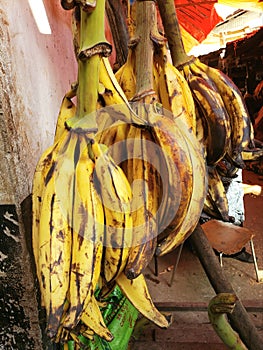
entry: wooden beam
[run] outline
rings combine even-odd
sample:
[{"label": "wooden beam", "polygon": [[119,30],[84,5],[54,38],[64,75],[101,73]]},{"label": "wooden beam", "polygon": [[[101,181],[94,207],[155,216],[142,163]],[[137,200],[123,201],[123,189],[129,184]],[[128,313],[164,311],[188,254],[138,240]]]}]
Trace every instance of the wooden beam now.
[{"label": "wooden beam", "polygon": [[[198,225],[195,230],[189,238],[189,240],[199,259],[213,288],[217,294],[223,292],[236,294],[231,284],[226,277],[214,252],[200,224]],[[241,339],[250,350],[263,350],[263,341],[260,337],[255,326],[240,299],[238,300],[232,314],[228,315],[230,323],[233,329],[238,332]]]}]

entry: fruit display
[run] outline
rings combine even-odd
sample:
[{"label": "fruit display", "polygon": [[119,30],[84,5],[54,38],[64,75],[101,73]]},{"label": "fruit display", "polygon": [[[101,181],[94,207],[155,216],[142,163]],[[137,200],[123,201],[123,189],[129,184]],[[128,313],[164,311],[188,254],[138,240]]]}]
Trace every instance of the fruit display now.
[{"label": "fruit display", "polygon": [[171,320],[157,310],[152,300],[143,274],[154,255],[160,256],[168,253],[184,242],[191,234],[198,223],[203,210],[228,221],[228,206],[221,175],[233,174],[238,167],[242,167],[242,152],[253,145],[253,129],[239,91],[223,73],[208,67],[195,58],[188,58],[177,67],[171,60],[168,52],[169,40],[158,32],[156,3],[152,1],[138,1],[133,4],[134,28],[130,29],[129,48],[126,63],[114,74],[108,59],[112,48],[105,38],[105,0],[90,1],[82,0],[60,0],[64,9],[72,12],[72,30],[73,44],[78,65],[78,78],[63,98],[58,116],[53,145],[42,153],[36,168],[33,181],[33,249],[42,305],[46,314],[46,332],[49,338],[66,349],[93,349],[90,342],[100,339],[107,349],[125,350],[128,342],[115,342],[121,333],[106,320],[107,308],[111,309],[109,297],[117,288],[128,302],[133,323],[139,313],[160,327],[167,328]]}]

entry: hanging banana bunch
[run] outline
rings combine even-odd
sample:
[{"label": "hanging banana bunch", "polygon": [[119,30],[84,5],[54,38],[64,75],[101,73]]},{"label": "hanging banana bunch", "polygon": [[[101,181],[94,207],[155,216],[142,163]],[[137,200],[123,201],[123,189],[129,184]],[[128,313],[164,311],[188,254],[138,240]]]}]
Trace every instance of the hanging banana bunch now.
[{"label": "hanging banana bunch", "polygon": [[[111,201],[119,204],[118,210],[125,216],[130,217],[131,188],[124,174],[108,154],[106,146],[99,145],[94,137],[97,130],[96,111],[99,92],[99,69],[102,58],[110,53],[110,46],[106,41],[104,35],[104,13],[105,1],[98,1],[92,12],[86,11],[86,7],[80,7],[80,36],[78,60],[78,79],[76,91],[77,105],[73,104],[71,100],[75,93],[71,91],[65,96],[62,102],[57,125],[54,145],[44,152],[37,165],[33,182],[33,247],[41,295],[41,304],[45,309],[47,317],[47,335],[56,342],[65,341],[74,334],[74,329],[82,322],[86,327],[85,334],[95,332],[109,341],[113,337],[104,324],[94,294],[100,279],[104,239],[105,241],[105,220],[106,212],[105,197],[111,195]],[[122,220],[122,230],[131,230],[131,221]],[[86,35],[95,29],[96,36]],[[112,175],[104,178],[106,172]],[[103,187],[100,181],[104,181]]]},{"label": "hanging banana bunch", "polygon": [[208,214],[224,220],[230,220],[227,212],[228,206],[225,191],[222,181],[222,176],[233,178],[239,168],[244,168],[244,162],[242,158],[244,154],[244,150],[254,149],[254,138],[253,127],[243,98],[240,91],[235,85],[232,80],[219,70],[208,66],[204,64],[197,58],[188,56],[185,52],[181,37],[173,0],[164,2],[157,0],[158,5],[169,47],[173,64],[184,76],[187,81],[194,99],[196,120],[196,134],[197,138],[204,150],[206,162],[209,167],[208,175],[209,183],[207,196],[204,207],[204,211]]},{"label": "hanging banana bunch", "polygon": [[[195,114],[193,98],[185,78],[169,63],[165,46],[166,41],[164,37],[160,36],[157,30],[156,9],[153,3],[139,2],[136,5],[136,30],[135,35],[130,41],[128,59],[125,65],[116,72],[116,76],[127,97],[132,103],[135,112],[147,121],[151,130],[153,142],[159,147],[159,154],[154,157],[159,159],[158,169],[162,169],[161,174],[162,191],[159,203],[158,218],[158,233],[157,242],[158,246],[154,243],[158,253],[161,254],[162,249],[160,243],[164,246],[174,248],[181,243],[191,233],[198,221],[202,210],[206,189],[206,170],[202,151],[194,137],[195,125]],[[196,166],[200,168],[200,177],[193,174],[192,156]],[[188,220],[188,224],[183,224],[187,211],[192,220]],[[128,165],[127,176],[134,177]],[[143,21],[150,24],[148,29],[143,25]],[[201,176],[200,187],[196,185]],[[133,149],[137,147],[136,142]]]}]

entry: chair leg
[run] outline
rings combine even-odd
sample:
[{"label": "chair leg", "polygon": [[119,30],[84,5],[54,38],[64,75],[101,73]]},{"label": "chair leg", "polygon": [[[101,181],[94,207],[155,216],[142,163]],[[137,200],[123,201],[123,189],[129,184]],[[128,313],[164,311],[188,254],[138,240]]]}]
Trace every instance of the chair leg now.
[{"label": "chair leg", "polygon": [[223,252],[220,252],[219,255],[220,266],[223,267]]},{"label": "chair leg", "polygon": [[256,278],[257,282],[263,282],[263,270],[259,270],[258,268],[256,256],[254,246],[253,240],[251,237],[250,241],[250,245],[253,259],[256,275]]},{"label": "chair leg", "polygon": [[173,283],[175,272],[177,268],[181,255],[183,247],[183,243],[182,243],[179,248],[179,250],[178,254],[176,258],[176,260],[172,273],[169,285],[171,287]]},{"label": "chair leg", "polygon": [[154,270],[155,268],[154,272],[155,276],[159,277],[158,276],[158,257],[155,253],[154,256]]}]

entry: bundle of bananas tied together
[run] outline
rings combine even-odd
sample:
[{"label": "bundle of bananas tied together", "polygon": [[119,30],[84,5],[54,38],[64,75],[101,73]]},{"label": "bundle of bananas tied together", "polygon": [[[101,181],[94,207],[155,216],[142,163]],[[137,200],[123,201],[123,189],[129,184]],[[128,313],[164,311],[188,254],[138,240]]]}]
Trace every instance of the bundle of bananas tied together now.
[{"label": "bundle of bananas tied together", "polygon": [[[55,342],[65,343],[72,339],[79,345],[79,334],[91,339],[96,334],[107,341],[111,341],[114,336],[108,329],[102,316],[100,307],[109,293],[118,285],[123,293],[143,315],[161,327],[168,327],[169,321],[154,306],[141,270],[145,266],[144,251],[149,257],[148,242],[142,248],[140,238],[134,236],[135,216],[132,212],[136,203],[131,201],[135,192],[132,188],[124,172],[110,154],[106,141],[102,142],[102,130],[106,130],[110,126],[117,126],[116,131],[120,136],[123,131],[122,125],[133,125],[136,134],[145,128],[145,121],[138,117],[127,101],[114,76],[106,56],[110,51],[110,46],[106,41],[104,35],[104,19],[105,1],[99,0],[92,12],[85,11],[80,5],[76,5],[80,18],[78,38],[79,51],[78,56],[78,81],[64,97],[62,101],[57,123],[54,144],[45,151],[40,158],[35,171],[33,182],[33,248],[41,297],[41,304],[46,312],[46,333]],[[157,201],[147,205],[142,199],[136,211],[146,215],[135,224],[147,228],[150,235],[154,235],[155,231],[153,215],[149,212],[156,210]],[[138,166],[146,176],[143,162]],[[154,198],[157,199],[158,192],[154,190]],[[95,31],[97,36],[86,35]],[[76,106],[72,100],[76,96],[77,100]],[[140,153],[135,149],[136,156],[140,157]],[[134,162],[134,173],[138,171]],[[152,176],[151,182],[157,187]],[[107,108],[101,108],[102,102]]]},{"label": "bundle of bananas tied together", "polygon": [[[155,214],[158,235],[156,240],[151,239],[150,258],[154,255],[164,255],[177,247],[192,233],[199,220],[207,190],[207,177],[204,152],[197,140],[195,135],[196,127],[195,108],[191,91],[184,76],[169,62],[166,45],[166,39],[157,32],[156,5],[150,2],[139,2],[132,5],[136,7],[136,27],[135,36],[130,39],[129,51],[126,63],[117,71],[115,75],[122,89],[136,111],[142,118],[143,113],[148,126],[148,134],[142,130],[138,133],[142,136],[134,139],[134,147],[126,147],[126,157],[132,158],[131,150],[135,150],[145,137],[156,145],[151,157],[147,155],[147,148],[141,146],[142,158],[151,161],[160,175],[159,196],[159,209]],[[138,170],[134,172],[133,168],[137,161],[133,159],[122,167],[131,184],[134,177],[138,176]],[[146,197],[148,201],[152,202],[151,196],[158,192],[158,188],[150,191]],[[133,131],[127,129],[125,137],[129,138]],[[142,24],[142,17],[145,23],[150,23],[148,30]],[[141,175],[141,179],[148,179],[149,176]],[[107,139],[116,140],[112,134]],[[147,20],[147,12],[151,18]],[[146,193],[142,188],[140,193]],[[146,262],[150,261],[149,257]]]},{"label": "bundle of bananas tied together", "polygon": [[[169,0],[164,3],[160,0],[157,0],[162,22],[168,42],[170,51],[169,56],[163,49],[157,53],[157,79],[159,87],[159,98],[167,108],[178,113],[187,115],[184,119],[188,120],[188,125],[195,134],[198,141],[203,149],[208,171],[208,189],[204,205],[204,211],[210,216],[226,221],[230,221],[227,196],[225,187],[222,181],[225,178],[230,179],[235,177],[238,170],[245,167],[244,160],[254,155],[254,131],[244,99],[239,89],[229,77],[221,71],[203,63],[197,58],[188,56],[185,51],[181,35],[174,2]],[[188,86],[179,89],[183,94],[178,93],[178,84],[182,78]],[[180,102],[181,94],[186,97],[187,103]],[[178,106],[185,106],[185,110],[178,110]],[[178,103],[173,103],[175,96],[177,96]],[[176,79],[177,74],[182,77]]]},{"label": "bundle of bananas tied together", "polygon": [[228,214],[229,210],[225,187],[223,182],[223,178],[234,178],[239,168],[243,169],[245,166],[243,159],[244,150],[254,149],[254,132],[251,120],[243,97],[239,89],[228,76],[218,69],[208,66],[203,63],[197,58],[194,58],[180,67],[183,72],[191,90],[194,100],[196,108],[196,113],[197,137],[204,146],[208,168],[208,194],[204,206],[204,211],[209,215],[228,222],[230,219]]}]

